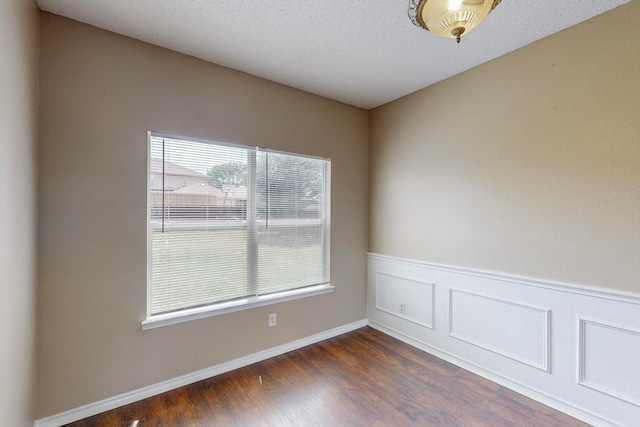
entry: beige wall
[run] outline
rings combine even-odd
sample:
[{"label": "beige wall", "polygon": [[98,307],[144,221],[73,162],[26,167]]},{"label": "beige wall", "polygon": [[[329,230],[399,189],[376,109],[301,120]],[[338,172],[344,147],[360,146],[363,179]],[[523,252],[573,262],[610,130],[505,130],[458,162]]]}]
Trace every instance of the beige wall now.
[{"label": "beige wall", "polygon": [[[41,14],[39,188],[39,403],[36,416],[43,417],[211,366],[366,317],[364,253],[367,249],[367,188],[371,194],[369,251],[390,255],[595,286],[640,292],[640,126],[639,34],[623,30],[640,26],[640,2],[632,3],[371,112],[371,128],[367,112],[51,15]],[[332,158],[333,191],[332,294],[146,331],[139,327],[145,315],[146,231],[146,130],[250,144]],[[0,104],[3,143],[0,172],[24,188],[11,212],[0,203],[0,219],[9,218],[11,236],[33,233],[33,126],[35,42],[16,52],[17,40],[0,37],[1,73],[1,89],[25,104],[14,110]],[[1,378],[14,378],[0,387],[0,412],[20,422],[26,418],[28,389],[15,379],[29,374],[33,327],[32,255],[33,239],[4,239],[0,240],[2,331],[17,347],[0,350]],[[16,26],[17,0],[3,3],[1,32],[34,34],[30,25]],[[5,399],[6,386],[22,388],[21,405]],[[266,316],[278,312],[278,327],[266,328]],[[0,187],[0,196],[14,196],[15,188]],[[12,125],[12,143],[4,144],[7,125]],[[3,326],[15,320],[23,320],[19,328]]]},{"label": "beige wall", "polygon": [[[211,366],[365,318],[365,253],[367,248],[368,168],[368,112],[45,13],[41,17],[41,72],[39,168],[39,392],[38,417],[47,416]],[[330,294],[144,331],[139,326],[146,312],[146,130],[266,147],[332,158],[332,282],[336,289]],[[278,327],[267,329],[267,313],[278,312]]]},{"label": "beige wall", "polygon": [[428,88],[374,110],[371,116],[371,173],[370,252],[585,285],[640,292],[640,33],[629,29],[640,28],[640,2],[633,2],[617,9]]},{"label": "beige wall", "polygon": [[0,5],[0,426],[27,426],[33,423],[32,395],[34,389],[36,329],[35,325],[36,259],[36,177],[38,21],[39,17],[35,2],[20,0],[1,0]]}]

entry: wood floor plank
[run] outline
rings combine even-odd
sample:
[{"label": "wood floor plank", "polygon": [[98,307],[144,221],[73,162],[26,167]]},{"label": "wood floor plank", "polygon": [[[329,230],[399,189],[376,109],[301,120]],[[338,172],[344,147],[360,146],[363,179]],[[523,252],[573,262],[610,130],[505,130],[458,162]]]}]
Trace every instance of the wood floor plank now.
[{"label": "wood floor plank", "polygon": [[494,427],[543,426],[547,427],[582,426],[586,424],[419,350],[371,328],[366,327],[361,329],[230,372],[71,424],[66,427],[130,427],[132,422],[138,421],[137,427],[253,426],[260,427],[288,426],[321,427],[346,426],[376,427],[399,426],[489,426]]}]

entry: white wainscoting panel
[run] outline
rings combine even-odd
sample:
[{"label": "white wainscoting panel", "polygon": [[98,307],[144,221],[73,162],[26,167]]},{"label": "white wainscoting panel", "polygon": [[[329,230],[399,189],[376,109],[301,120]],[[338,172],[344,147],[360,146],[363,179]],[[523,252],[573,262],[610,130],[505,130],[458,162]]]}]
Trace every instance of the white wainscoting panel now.
[{"label": "white wainscoting panel", "polygon": [[549,371],[549,328],[550,310],[470,292],[451,288],[449,292],[449,335],[453,337],[493,352],[500,355],[545,371]]},{"label": "white wainscoting panel", "polygon": [[428,328],[433,329],[434,319],[433,321],[434,311],[433,307],[434,301],[434,284],[428,282],[386,273],[378,272],[376,275],[376,309],[418,324]]},{"label": "white wainscoting panel", "polygon": [[[414,346],[595,426],[640,426],[640,295],[636,294],[565,283],[557,283],[493,272],[430,263],[368,253],[368,324]],[[405,313],[400,313],[400,306],[406,302]]]},{"label": "white wainscoting panel", "polygon": [[640,332],[626,327],[613,325],[585,319],[579,319],[579,351],[578,382],[585,386],[640,407]]}]

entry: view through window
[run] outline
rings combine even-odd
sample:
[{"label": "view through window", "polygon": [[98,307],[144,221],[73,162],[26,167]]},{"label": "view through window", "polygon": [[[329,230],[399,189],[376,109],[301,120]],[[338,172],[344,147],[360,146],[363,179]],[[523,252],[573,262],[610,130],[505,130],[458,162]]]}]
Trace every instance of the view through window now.
[{"label": "view through window", "polygon": [[249,303],[260,297],[318,285],[329,285],[329,264],[330,160],[236,145],[149,134],[149,312],[151,316],[232,301]]}]

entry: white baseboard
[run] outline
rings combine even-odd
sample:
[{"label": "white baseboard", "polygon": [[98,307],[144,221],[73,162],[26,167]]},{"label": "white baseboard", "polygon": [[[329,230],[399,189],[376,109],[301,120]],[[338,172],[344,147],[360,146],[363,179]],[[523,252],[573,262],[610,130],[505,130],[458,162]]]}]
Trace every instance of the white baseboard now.
[{"label": "white baseboard", "polygon": [[[369,325],[409,344],[574,417],[596,426],[635,426],[640,418],[640,363],[637,356],[640,351],[640,294],[561,283],[556,283],[494,272],[442,265],[375,254],[368,254],[368,274],[367,305]],[[416,283],[433,283],[433,302],[423,296],[424,292],[417,291]],[[433,317],[433,324],[427,327],[405,317],[410,308],[414,317]]]},{"label": "white baseboard", "polygon": [[368,321],[364,319],[358,321],[275,347],[215,366],[162,382],[125,393],[93,403],[52,416],[36,420],[34,427],[57,427],[89,417],[169,391],[181,387],[243,367],[340,335],[368,325]]}]

